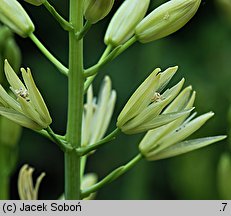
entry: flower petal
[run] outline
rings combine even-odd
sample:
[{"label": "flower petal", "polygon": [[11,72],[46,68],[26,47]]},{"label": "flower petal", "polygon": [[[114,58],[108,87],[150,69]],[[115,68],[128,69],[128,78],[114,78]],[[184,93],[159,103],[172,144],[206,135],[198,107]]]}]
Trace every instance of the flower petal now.
[{"label": "flower petal", "polygon": [[4,69],[6,77],[10,85],[14,90],[18,90],[22,89],[23,91],[27,89],[26,88],[19,78],[18,77],[14,70],[13,69],[10,65],[7,60],[5,60],[4,65]]},{"label": "flower petal", "polygon": [[[93,120],[95,124],[92,124],[93,128],[94,127],[90,143],[94,143],[99,139],[100,131],[101,131],[105,118],[104,120],[107,110],[107,108],[111,93],[111,81],[109,77],[107,75],[104,79],[103,84],[102,84],[98,98],[97,105],[97,109],[95,113],[94,114],[94,120]],[[94,126],[98,125],[97,126],[97,127]]]},{"label": "flower petal", "polygon": [[18,97],[18,100],[20,104],[24,115],[28,117],[29,118],[30,118],[38,124],[43,128],[47,128],[48,125],[41,120],[43,119],[41,119],[39,114],[38,113],[35,109],[30,101],[26,101],[24,98],[20,97]]},{"label": "flower petal", "polygon": [[14,109],[15,110],[19,112],[23,112],[22,111],[18,102],[11,97],[5,90],[2,86],[1,84],[0,87],[0,101],[5,107]]},{"label": "flower petal", "polygon": [[226,138],[228,136],[216,136],[212,137],[208,137],[190,140],[181,142],[167,148],[156,154],[150,154],[146,156],[148,160],[158,160],[172,157],[187,153],[188,152],[201,148],[214,143],[222,140]]},{"label": "flower petal", "polygon": [[159,101],[154,102],[141,112],[135,117],[123,126],[123,130],[130,130],[137,127],[142,126],[142,124],[145,124],[149,122],[149,121],[153,121],[154,118],[161,113],[161,112],[177,95],[180,91],[184,83],[184,79],[183,78],[180,82],[170,89],[166,90],[161,97],[163,97],[163,99],[160,98]]},{"label": "flower petal", "polygon": [[139,113],[146,107],[148,106],[151,101],[151,99],[156,91],[159,85],[159,83],[160,75],[157,75],[160,71],[159,67],[152,72],[138,88],[133,94],[130,98],[121,112],[118,118],[117,125],[120,127],[124,125],[127,121],[131,119]]},{"label": "flower petal", "polygon": [[123,126],[121,129],[124,133],[129,134],[134,134],[143,132],[156,128],[160,127],[169,123],[183,116],[187,113],[187,114],[193,110],[191,109],[187,110],[183,110],[185,111],[171,113],[165,114],[160,115],[156,117],[150,121],[135,128],[129,129],[131,130],[124,130]]},{"label": "flower petal", "polygon": [[42,129],[40,125],[39,125],[35,122],[29,118],[21,114],[20,113],[10,109],[2,107],[0,107],[0,115],[1,115],[24,127],[29,128],[35,130],[40,130]]},{"label": "flower petal", "polygon": [[204,114],[189,122],[185,124],[184,123],[179,127],[171,133],[168,134],[168,136],[165,136],[156,143],[160,146],[152,153],[156,153],[159,152],[168,147],[182,141],[199,129],[200,127],[206,123],[206,121],[210,119],[214,114],[213,112],[209,112],[205,114]]},{"label": "flower petal", "polygon": [[42,120],[48,125],[50,125],[52,121],[49,112],[43,99],[41,95],[34,82],[31,72],[29,68],[27,68],[27,72],[23,67],[21,70],[24,81],[28,89],[30,99],[35,108],[39,114]]}]

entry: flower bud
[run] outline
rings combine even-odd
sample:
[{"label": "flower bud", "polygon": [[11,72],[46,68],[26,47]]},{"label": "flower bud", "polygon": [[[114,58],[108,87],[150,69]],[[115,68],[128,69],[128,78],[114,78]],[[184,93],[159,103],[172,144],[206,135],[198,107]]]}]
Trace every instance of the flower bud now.
[{"label": "flower bud", "polygon": [[[87,188],[92,186],[97,183],[98,179],[98,176],[94,173],[88,173],[84,175],[82,179],[81,188],[82,190],[87,189]],[[83,198],[86,200],[90,200],[94,199],[94,198],[96,194],[97,193],[93,193],[91,194],[87,197]]]},{"label": "flower bud", "polygon": [[150,2],[150,0],[126,0],[120,7],[115,14],[112,19],[110,23],[106,32],[104,40],[105,44],[109,45],[116,46],[120,45],[127,41],[134,33],[136,25],[142,20],[146,13]]},{"label": "flower bud", "polygon": [[195,14],[202,0],[173,0],[163,4],[157,8],[142,20],[136,27],[135,32],[137,38],[140,42],[145,43],[159,39],[167,36],[175,32],[184,26]]},{"label": "flower bud", "polygon": [[34,26],[30,18],[26,12],[23,8],[18,1],[14,0],[0,0],[0,21],[9,27],[16,33],[18,34],[22,37],[26,37],[30,35],[34,30]]},{"label": "flower bud", "polygon": [[46,0],[23,0],[26,1],[28,3],[33,4],[31,5],[39,6],[43,4]]},{"label": "flower bud", "polygon": [[108,14],[111,10],[114,3],[114,0],[85,0],[84,3],[84,13],[85,19],[89,21],[92,24],[96,23],[100,20],[104,18],[104,17],[108,15]]}]

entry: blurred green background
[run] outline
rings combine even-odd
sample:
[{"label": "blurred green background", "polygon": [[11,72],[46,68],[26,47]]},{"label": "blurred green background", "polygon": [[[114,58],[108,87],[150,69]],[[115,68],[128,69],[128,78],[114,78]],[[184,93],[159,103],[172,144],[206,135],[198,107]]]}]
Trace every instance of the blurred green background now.
[{"label": "blurred green background", "polygon": [[[196,108],[199,114],[212,110],[216,113],[215,117],[194,136],[198,137],[223,134],[227,134],[229,127],[228,112],[231,98],[230,94],[231,88],[231,22],[224,16],[224,12],[217,7],[214,0],[203,0],[197,14],[183,29],[168,37],[152,43],[146,44],[137,43],[111,63],[104,67],[95,81],[94,86],[95,94],[97,95],[100,83],[105,74],[109,74],[113,82],[113,88],[117,90],[118,97],[115,111],[109,131],[114,129],[117,116],[131,94],[145,77],[156,67],[166,68],[170,66],[179,65],[179,70],[172,83],[176,83],[181,77],[186,77],[186,85],[192,85],[197,92]],[[224,199],[223,194],[219,190],[217,170],[218,162],[222,154],[229,151],[228,140],[195,152],[178,157],[156,162],[149,162],[143,161],[123,177],[102,189],[97,195],[96,199]],[[17,177],[19,169],[25,162],[36,168],[35,177],[42,171],[46,171],[46,176],[42,183],[39,195],[39,199],[57,199],[63,191],[64,179],[63,155],[55,145],[30,130],[24,129],[20,144],[19,160],[17,169],[11,180],[11,199],[18,199],[17,188]],[[29,39],[23,39],[16,36],[17,41],[22,51],[22,65],[31,68],[35,79],[48,106],[53,119],[52,128],[61,135],[65,133],[67,110],[67,78],[57,72],[55,67],[46,59]],[[99,150],[89,158],[86,172],[96,172],[101,178],[114,168],[126,162],[138,152],[137,146],[143,134],[135,136],[120,135],[116,140]],[[61,61],[67,64],[68,44],[67,33],[62,30],[44,7],[34,7],[21,1],[35,23],[37,36]],[[101,22],[93,26],[84,40],[84,47],[85,67],[91,66],[96,63],[104,49],[103,37],[111,16],[122,1],[116,0],[113,11]],[[58,1],[52,0],[51,2],[67,19],[68,15],[68,1]],[[160,0],[153,0],[150,10],[164,2]]]}]

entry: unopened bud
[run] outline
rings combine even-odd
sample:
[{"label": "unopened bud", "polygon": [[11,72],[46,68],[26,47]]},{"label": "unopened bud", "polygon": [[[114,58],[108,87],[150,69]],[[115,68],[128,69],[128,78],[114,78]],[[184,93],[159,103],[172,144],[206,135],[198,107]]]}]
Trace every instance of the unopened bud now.
[{"label": "unopened bud", "polygon": [[23,0],[26,1],[28,3],[33,4],[31,5],[39,6],[43,4],[46,0]]},{"label": "unopened bud", "polygon": [[26,37],[30,35],[34,30],[34,26],[30,18],[19,2],[15,0],[0,0],[0,21],[9,27],[16,33],[20,35],[22,37]]},{"label": "unopened bud", "polygon": [[195,14],[202,0],[172,0],[163,4],[157,8],[142,20],[136,27],[135,32],[137,38],[140,42],[145,43],[159,39],[167,36],[175,32],[184,26]]},{"label": "unopened bud", "polygon": [[104,17],[108,15],[108,14],[111,10],[114,3],[114,0],[85,0],[84,3],[84,13],[85,19],[89,21],[92,24],[96,23],[100,20],[104,18]]},{"label": "unopened bud", "polygon": [[108,27],[104,40],[105,44],[109,45],[117,46],[122,44],[128,40],[134,33],[136,25],[142,20],[146,13],[150,2],[150,0],[126,0],[120,7],[115,14],[112,19]]}]

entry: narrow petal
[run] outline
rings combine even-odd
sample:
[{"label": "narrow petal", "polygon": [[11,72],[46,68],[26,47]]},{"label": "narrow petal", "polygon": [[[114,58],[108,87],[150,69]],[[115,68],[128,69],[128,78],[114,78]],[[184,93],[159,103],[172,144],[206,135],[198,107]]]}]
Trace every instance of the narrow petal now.
[{"label": "narrow petal", "polygon": [[4,67],[5,74],[8,81],[10,85],[14,90],[18,90],[20,89],[24,90],[26,89],[24,85],[18,77],[14,70],[13,69],[10,65],[7,60],[5,60]]},{"label": "narrow petal", "polygon": [[189,100],[191,95],[192,88],[193,87],[189,86],[187,87],[181,91],[181,92],[174,100],[165,110],[164,113],[172,112],[176,112],[181,110],[184,109]]},{"label": "narrow petal", "polygon": [[40,125],[39,125],[35,122],[29,118],[21,114],[20,113],[13,110],[2,107],[0,107],[0,115],[1,115],[24,127],[29,128],[35,130],[40,130],[42,129]]},{"label": "narrow petal", "polygon": [[156,91],[157,91],[159,84],[160,75],[156,75],[160,72],[160,69],[158,68],[154,70],[138,88],[133,94],[130,98],[121,112],[118,118],[117,124],[119,127],[123,126],[126,122],[134,117],[139,113],[146,107],[151,103],[151,100]]},{"label": "narrow petal", "polygon": [[176,67],[170,67],[163,72],[160,73],[160,79],[159,86],[157,91],[160,92],[165,88],[173,76],[174,76],[178,69],[178,66],[174,66]]},{"label": "narrow petal", "polygon": [[42,126],[40,127],[47,128],[48,125],[42,121],[42,118],[41,120],[40,116],[30,101],[29,102],[24,99],[25,98],[19,97],[18,100],[20,104],[24,115],[28,117],[29,118],[30,118],[38,124]]},{"label": "narrow petal", "polygon": [[158,150],[157,148],[154,152],[156,153],[159,152],[168,147],[182,141],[192,134],[196,131],[210,119],[214,114],[213,112],[209,112],[200,116],[186,124],[183,123],[183,124],[167,136],[163,137],[163,139],[159,140],[157,144],[159,145]]},{"label": "narrow petal", "polygon": [[165,114],[160,115],[153,119],[153,120],[141,125],[140,126],[136,128],[132,128],[131,130],[124,130],[123,126],[121,129],[124,133],[129,134],[134,134],[143,132],[156,128],[160,127],[169,123],[185,115],[186,113],[191,112],[192,109],[188,110],[185,110],[181,112],[177,112]]},{"label": "narrow petal", "polygon": [[47,125],[51,124],[52,120],[50,116],[49,112],[43,99],[41,95],[34,82],[31,72],[29,68],[27,68],[27,71],[23,68],[21,69],[23,78],[28,90],[30,99],[33,105],[41,117],[41,118]]},{"label": "narrow petal", "polygon": [[4,104],[7,108],[11,108],[19,112],[23,112],[22,111],[18,102],[10,96],[9,95],[4,89],[1,84],[0,86],[0,102]]},{"label": "narrow petal", "polygon": [[157,154],[152,154],[152,153],[146,156],[148,160],[158,160],[172,157],[187,153],[188,152],[201,148],[214,143],[222,140],[226,138],[228,136],[215,136],[213,137],[208,137],[190,140],[181,142],[167,148]]},{"label": "narrow petal", "polygon": [[93,128],[94,126],[93,132],[90,143],[93,143],[99,140],[100,131],[101,131],[103,123],[105,119],[105,117],[107,110],[108,103],[110,98],[111,90],[111,81],[109,77],[107,75],[104,79],[98,98],[97,105],[97,109],[94,115],[94,124],[92,123]]},{"label": "narrow petal", "polygon": [[99,141],[104,136],[110,123],[111,118],[113,114],[114,109],[116,100],[116,94],[115,90],[112,90],[110,98],[108,102],[107,108],[107,112],[105,114],[103,125],[102,124],[101,130],[99,134]]},{"label": "narrow petal", "polygon": [[134,118],[128,122],[128,123],[123,126],[124,130],[130,130],[133,128],[140,127],[141,125],[141,128],[143,124],[148,124],[149,121],[153,121],[154,118],[161,113],[161,112],[177,95],[180,91],[184,83],[184,79],[183,78],[180,82],[170,89],[166,90],[163,94],[160,99],[155,102],[154,102],[141,112]]},{"label": "narrow petal", "polygon": [[92,85],[88,88],[87,95],[87,101],[85,105],[84,106],[84,111],[83,124],[82,129],[83,127],[82,141],[82,145],[84,146],[88,144],[91,136],[92,131],[91,130],[91,126],[93,119],[93,117],[95,106],[93,99],[93,89]]}]

